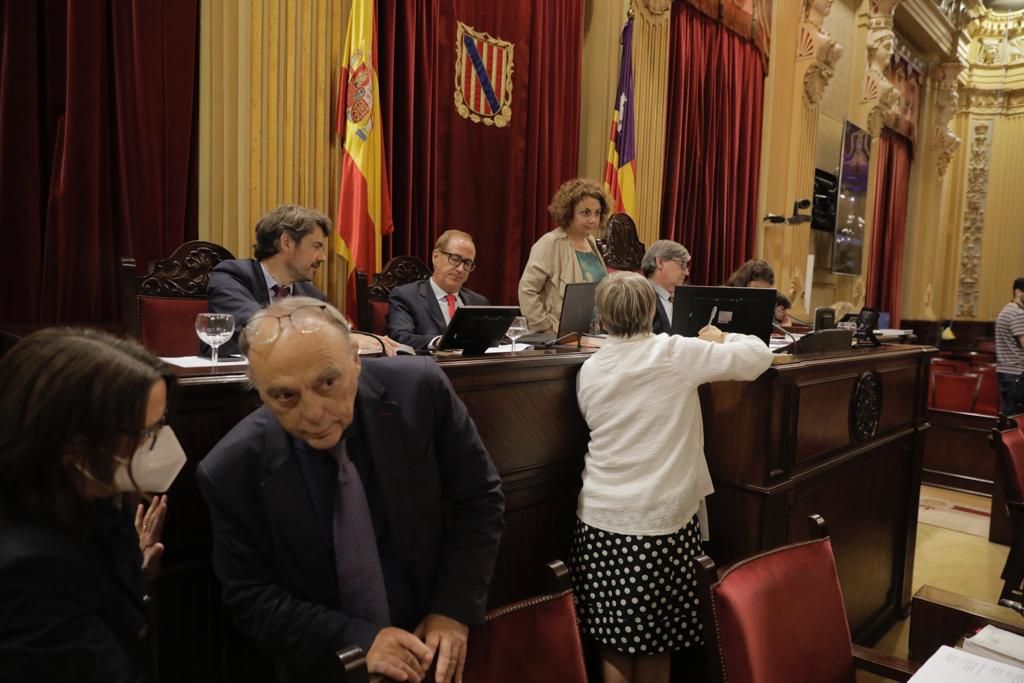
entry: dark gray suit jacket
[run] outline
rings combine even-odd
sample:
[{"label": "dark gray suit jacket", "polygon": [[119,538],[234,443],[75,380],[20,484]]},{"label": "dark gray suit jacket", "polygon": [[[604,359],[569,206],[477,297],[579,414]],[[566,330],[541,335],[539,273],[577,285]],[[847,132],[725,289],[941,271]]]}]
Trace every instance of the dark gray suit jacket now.
[{"label": "dark gray suit jacket", "polygon": [[[443,335],[447,327],[429,279],[399,286],[392,290],[389,300],[387,321],[388,335],[391,339],[418,349],[426,348],[431,340],[439,335]],[[458,292],[464,304],[472,306],[484,306],[489,305],[488,299],[464,287]]]},{"label": "dark gray suit jacket", "polygon": [[[217,265],[210,273],[207,290],[209,311],[215,313],[231,313],[235,320],[235,332],[231,340],[222,345],[219,352],[221,356],[238,354],[238,335],[253,315],[270,304],[270,299],[260,262],[254,259],[226,260]],[[300,296],[308,296],[322,301],[326,300],[326,296],[309,282],[298,282],[293,285],[292,294]],[[206,345],[202,343],[200,354],[208,356],[210,352]]]},{"label": "dark gray suit jacket", "polygon": [[[352,426],[345,432],[346,446],[354,463],[369,462],[375,474],[367,484],[382,494],[390,551],[400,566],[397,573],[384,571],[390,601],[399,592],[417,620],[437,612],[467,624],[483,622],[486,597],[503,524],[503,499],[498,475],[470,417],[443,373],[430,358],[403,357],[363,360]],[[266,406],[251,414],[226,435],[197,468],[198,485],[210,508],[214,540],[212,565],[221,583],[223,599],[240,630],[255,641],[284,668],[285,678],[296,680],[326,680],[336,663],[332,653],[351,643],[367,649],[378,631],[369,623],[346,615],[339,596],[332,543],[323,532],[290,439]],[[401,585],[387,584],[388,575],[405,577]],[[416,624],[395,624],[412,629]]]},{"label": "dark gray suit jacket", "polygon": [[671,334],[671,324],[666,313],[661,297],[656,295],[656,303],[655,314],[653,322],[652,330],[654,334],[664,333]]}]

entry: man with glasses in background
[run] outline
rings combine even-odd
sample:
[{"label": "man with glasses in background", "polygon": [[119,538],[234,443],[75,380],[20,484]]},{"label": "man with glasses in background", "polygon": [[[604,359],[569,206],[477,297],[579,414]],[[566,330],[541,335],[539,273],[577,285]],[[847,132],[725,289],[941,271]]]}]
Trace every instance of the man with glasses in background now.
[{"label": "man with glasses in background", "polygon": [[684,285],[689,275],[690,254],[684,246],[672,240],[657,240],[649,247],[641,262],[641,270],[654,289],[657,296],[652,332],[655,334],[670,333],[671,329],[675,287]]},{"label": "man with glasses in background", "polygon": [[432,254],[433,275],[428,279],[396,287],[390,295],[387,321],[389,336],[397,342],[419,349],[435,348],[459,306],[485,306],[489,303],[487,299],[463,286],[476,265],[476,249],[470,234],[457,230],[446,230],[438,239]]},{"label": "man with glasses in background", "polygon": [[436,683],[461,680],[470,623],[481,623],[503,523],[503,501],[498,474],[462,401],[432,358],[360,359],[350,343],[348,323],[334,307],[306,297],[289,297],[256,314],[240,334],[241,351],[250,359],[249,376],[264,405],[236,425],[197,467],[198,484],[210,510],[213,534],[213,567],[222,587],[223,601],[241,632],[255,641],[278,664],[278,681],[334,681],[339,667],[335,652],[356,644],[366,653],[369,672],[398,680],[421,681],[432,663],[437,663]]}]

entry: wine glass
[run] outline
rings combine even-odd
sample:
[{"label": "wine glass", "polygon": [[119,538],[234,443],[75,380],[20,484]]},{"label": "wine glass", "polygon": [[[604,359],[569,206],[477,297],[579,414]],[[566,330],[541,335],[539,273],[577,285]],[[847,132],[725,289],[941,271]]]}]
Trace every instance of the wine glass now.
[{"label": "wine glass", "polygon": [[517,339],[527,333],[528,331],[527,319],[523,316],[516,316],[512,321],[512,322],[506,333],[506,334],[512,341],[512,353],[516,352],[515,344]]},{"label": "wine glass", "polygon": [[233,315],[224,313],[199,313],[196,319],[195,327],[198,337],[212,349],[212,364],[211,369],[216,366],[218,358],[218,347],[231,339],[235,327]]}]

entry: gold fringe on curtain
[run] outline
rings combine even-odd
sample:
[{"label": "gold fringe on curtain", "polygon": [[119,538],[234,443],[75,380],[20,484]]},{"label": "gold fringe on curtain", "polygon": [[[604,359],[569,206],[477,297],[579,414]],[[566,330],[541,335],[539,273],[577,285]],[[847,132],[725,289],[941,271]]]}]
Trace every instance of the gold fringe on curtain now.
[{"label": "gold fringe on curtain", "polygon": [[[200,22],[200,67],[198,203],[199,238],[223,245],[240,258],[251,257],[254,224],[265,212],[282,203],[300,204],[336,218],[341,143],[334,130],[340,59],[351,0],[253,0],[238,2],[202,2]],[[333,243],[328,260],[315,282],[335,305],[344,301],[346,264],[334,255]]]},{"label": "gold fringe on curtain", "polygon": [[640,240],[648,247],[660,237],[662,190],[664,168],[670,19],[671,15],[671,0],[634,0],[635,17],[633,31],[633,65],[634,83],[637,174],[636,188],[637,204],[635,220]]}]

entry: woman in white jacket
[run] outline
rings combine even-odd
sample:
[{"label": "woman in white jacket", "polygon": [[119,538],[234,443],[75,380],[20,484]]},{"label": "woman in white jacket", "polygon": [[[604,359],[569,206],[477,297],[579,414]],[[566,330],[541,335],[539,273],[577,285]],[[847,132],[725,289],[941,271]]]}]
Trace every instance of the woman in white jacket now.
[{"label": "woman in white jacket", "polygon": [[581,366],[576,393],[581,411],[591,431],[571,553],[573,581],[582,632],[601,643],[604,683],[668,681],[671,652],[686,649],[700,657],[702,638],[692,559],[701,554],[699,526],[695,517],[700,500],[714,491],[705,457],[698,387],[705,382],[755,379],[771,365],[772,354],[758,337],[725,333],[713,326],[704,327],[697,338],[651,334],[656,295],[648,282],[637,273],[619,272],[607,276],[597,287],[596,302],[599,319],[609,334],[602,347]]}]

